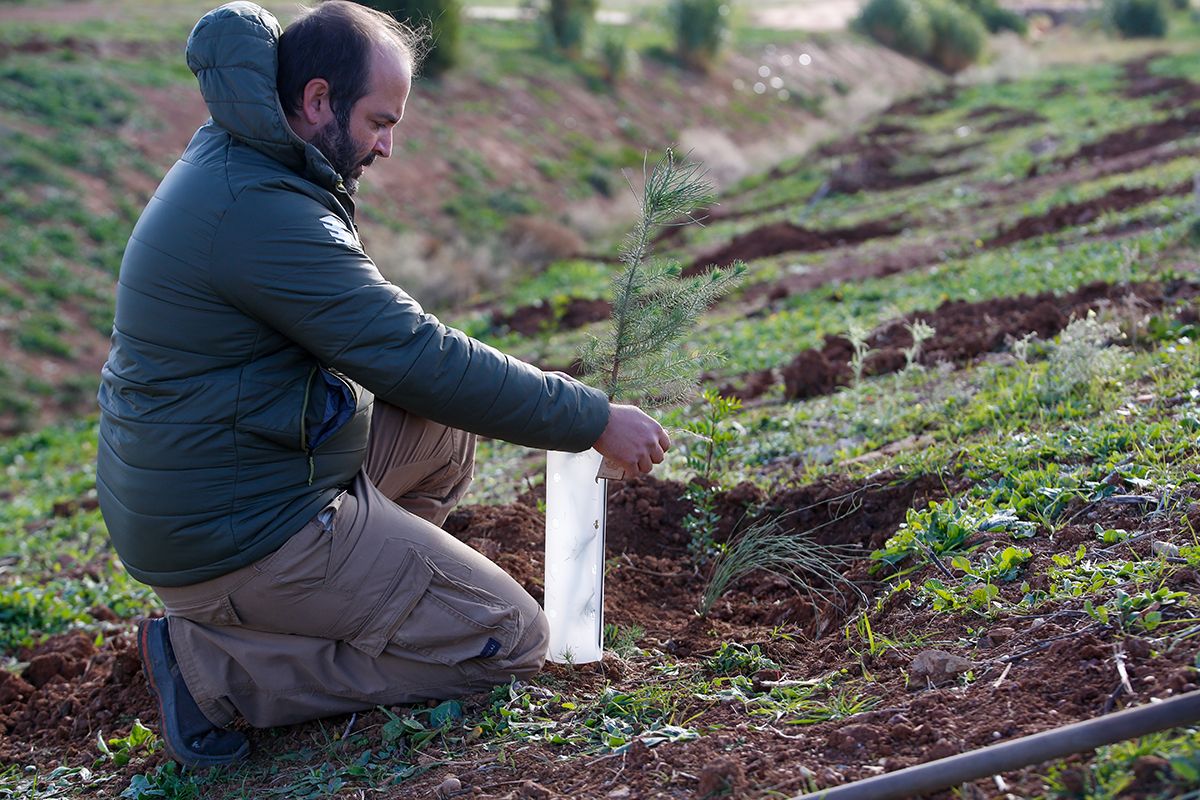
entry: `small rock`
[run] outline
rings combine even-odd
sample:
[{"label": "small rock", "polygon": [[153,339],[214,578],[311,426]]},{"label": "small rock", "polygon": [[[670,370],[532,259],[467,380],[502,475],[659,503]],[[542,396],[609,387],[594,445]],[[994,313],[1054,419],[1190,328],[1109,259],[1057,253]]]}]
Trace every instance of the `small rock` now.
[{"label": "small rock", "polygon": [[925,677],[935,680],[950,678],[973,669],[975,665],[968,659],[940,650],[927,650],[920,653],[914,658],[910,668],[910,674],[919,677]]},{"label": "small rock", "polygon": [[553,793],[545,787],[531,780],[526,780],[519,788],[516,795],[523,800],[549,800],[553,797]]},{"label": "small rock", "polygon": [[1127,654],[1134,658],[1141,659],[1145,659],[1150,657],[1152,650],[1150,643],[1146,639],[1139,637],[1127,637],[1124,641],[1124,646]]},{"label": "small rock", "polygon": [[629,797],[631,793],[631,789],[627,786],[623,786],[609,792],[606,796],[615,800],[618,800]]},{"label": "small rock", "polygon": [[436,795],[439,798],[448,798],[460,792],[462,788],[461,782],[457,777],[450,775],[445,778],[437,788]]},{"label": "small rock", "polygon": [[1155,540],[1151,544],[1151,552],[1155,555],[1171,558],[1175,558],[1179,557],[1180,551],[1177,546],[1168,542]]},{"label": "small rock", "polygon": [[1012,639],[1015,634],[1014,628],[1008,627],[997,627],[988,631],[984,637],[988,645],[993,647],[1006,641]]},{"label": "small rock", "polygon": [[949,757],[958,753],[959,749],[947,739],[940,739],[929,749],[928,754],[931,760],[935,760]]},{"label": "small rock", "polygon": [[742,796],[746,788],[746,777],[742,764],[732,757],[725,757],[714,760],[702,770],[699,780],[698,794],[702,797],[729,796]]}]

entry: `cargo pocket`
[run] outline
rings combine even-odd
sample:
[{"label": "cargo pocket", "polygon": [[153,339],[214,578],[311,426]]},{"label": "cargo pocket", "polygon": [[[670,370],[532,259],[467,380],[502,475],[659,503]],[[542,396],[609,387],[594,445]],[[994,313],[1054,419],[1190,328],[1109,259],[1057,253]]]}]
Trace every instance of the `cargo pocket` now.
[{"label": "cargo pocket", "polygon": [[168,615],[181,617],[202,625],[219,626],[236,626],[241,625],[242,621],[231,602],[229,595],[224,593],[216,597],[180,602],[165,602]]},{"label": "cargo pocket", "polygon": [[291,587],[302,590],[318,587],[324,584],[329,573],[332,557],[333,521],[323,523],[314,518],[275,551],[254,563],[255,570],[269,577],[271,585],[278,587]]},{"label": "cargo pocket", "polygon": [[385,541],[377,560],[379,564],[399,563],[386,587],[375,595],[378,599],[366,616],[364,622],[356,633],[347,639],[349,644],[372,658],[378,657],[386,646],[397,628],[403,625],[430,587],[432,572],[428,563],[404,540],[390,539]]},{"label": "cargo pocket", "polygon": [[[519,612],[515,606],[490,593],[451,577],[429,557],[418,553],[417,557],[425,564],[431,577],[428,589],[394,631],[390,639],[403,648],[420,653],[433,661],[451,666],[482,658],[507,658],[515,648],[519,626]],[[469,567],[463,567],[469,575]]]}]

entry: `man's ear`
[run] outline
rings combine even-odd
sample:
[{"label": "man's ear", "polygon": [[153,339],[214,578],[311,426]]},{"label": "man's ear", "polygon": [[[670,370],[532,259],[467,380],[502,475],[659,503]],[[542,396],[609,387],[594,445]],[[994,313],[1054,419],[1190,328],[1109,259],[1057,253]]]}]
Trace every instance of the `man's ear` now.
[{"label": "man's ear", "polygon": [[302,101],[299,111],[299,115],[303,121],[309,125],[321,127],[332,118],[332,112],[329,101],[330,95],[328,82],[322,78],[314,78],[305,85],[302,96]]}]

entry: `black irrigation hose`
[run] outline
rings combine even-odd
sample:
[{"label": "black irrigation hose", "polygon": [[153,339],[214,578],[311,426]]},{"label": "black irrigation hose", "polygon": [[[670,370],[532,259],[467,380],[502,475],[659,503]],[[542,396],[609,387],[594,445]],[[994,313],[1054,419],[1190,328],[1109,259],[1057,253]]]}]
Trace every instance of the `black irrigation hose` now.
[{"label": "black irrigation hose", "polygon": [[1200,721],[1200,692],[1191,692],[1174,698],[1129,709],[991,746],[833,788],[798,796],[791,800],[884,800],[908,798],[1077,753],[1092,750],[1101,746]]}]

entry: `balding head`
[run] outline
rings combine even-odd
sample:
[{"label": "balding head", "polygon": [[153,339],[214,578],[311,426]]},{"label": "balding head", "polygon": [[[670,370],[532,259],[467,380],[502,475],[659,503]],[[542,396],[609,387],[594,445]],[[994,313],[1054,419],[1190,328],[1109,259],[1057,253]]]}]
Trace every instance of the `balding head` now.
[{"label": "balding head", "polygon": [[329,84],[329,100],[336,116],[345,123],[354,104],[371,90],[371,69],[380,56],[393,63],[398,59],[405,65],[410,79],[424,53],[425,37],[383,13],[348,0],[327,0],[305,12],[287,27],[280,38],[277,89],[284,112],[291,118],[297,114],[303,99],[305,87],[314,79],[322,79]]}]

